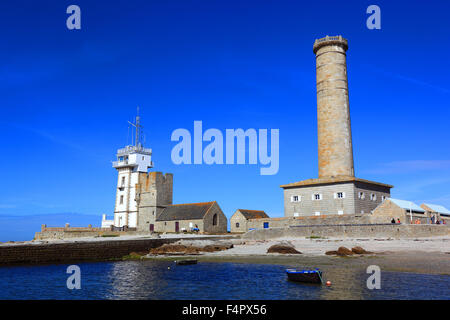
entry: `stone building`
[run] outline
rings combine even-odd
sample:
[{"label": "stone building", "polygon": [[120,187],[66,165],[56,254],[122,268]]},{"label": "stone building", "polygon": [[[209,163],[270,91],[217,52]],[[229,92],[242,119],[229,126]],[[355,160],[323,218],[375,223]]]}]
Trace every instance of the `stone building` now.
[{"label": "stone building", "polygon": [[404,224],[414,224],[415,220],[419,220],[421,224],[425,224],[429,223],[429,217],[424,209],[423,209],[414,203],[410,201],[390,198],[388,198],[376,208],[373,210],[371,218],[372,223],[390,223],[393,218],[396,222],[400,218],[400,222]]},{"label": "stone building", "polygon": [[441,221],[445,221],[446,225],[450,223],[450,210],[449,210],[443,206],[434,204],[427,204],[423,203],[420,207],[426,211],[430,218],[431,221],[431,218],[434,224],[437,220]]},{"label": "stone building", "polygon": [[251,219],[256,219],[269,218],[265,211],[259,210],[237,209],[230,219],[230,231],[233,233],[242,233],[247,232],[249,228],[248,225],[248,221]]},{"label": "stone building", "polygon": [[227,233],[227,219],[216,201],[211,202],[184,204],[179,204],[166,206],[156,218],[154,232],[175,232],[190,231],[194,228],[198,228],[201,233]]},{"label": "stone building", "polygon": [[355,177],[353,155],[346,62],[347,40],[340,36],[328,37],[316,40],[313,47],[313,51],[316,56],[317,121],[318,129],[318,149],[319,175],[318,179],[312,179],[281,185],[284,190],[284,213],[286,217],[330,215],[342,215],[346,214],[357,215],[369,213],[379,205],[385,198],[390,197],[390,190],[393,186],[387,184],[361,179]]}]

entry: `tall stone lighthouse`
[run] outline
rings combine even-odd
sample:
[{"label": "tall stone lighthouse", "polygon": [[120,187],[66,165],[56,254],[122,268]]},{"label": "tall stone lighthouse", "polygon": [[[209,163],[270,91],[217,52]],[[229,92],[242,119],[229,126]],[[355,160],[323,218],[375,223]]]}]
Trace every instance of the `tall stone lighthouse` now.
[{"label": "tall stone lighthouse", "polygon": [[347,40],[340,36],[336,37],[328,37],[316,40],[313,47],[313,51],[316,56],[316,76],[318,143],[319,177],[348,176],[354,176],[354,170],[350,116],[347,73],[346,56],[346,52],[348,48]]},{"label": "tall stone lighthouse", "polygon": [[348,49],[348,41],[341,36],[328,36],[315,40],[313,50],[316,60],[317,127],[318,131],[318,157],[319,177],[292,183],[280,186],[284,189],[284,199],[285,217],[336,215],[358,215],[369,214],[385,199],[390,196],[391,185],[362,179],[355,177],[349,102],[346,53]]}]

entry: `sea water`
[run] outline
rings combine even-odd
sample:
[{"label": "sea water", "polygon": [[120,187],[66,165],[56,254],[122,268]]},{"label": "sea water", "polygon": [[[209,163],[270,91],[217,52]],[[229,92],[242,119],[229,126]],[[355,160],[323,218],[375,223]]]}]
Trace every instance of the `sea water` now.
[{"label": "sea water", "polygon": [[78,263],[81,271],[81,289],[68,289],[66,283],[70,274],[66,273],[68,264],[29,266],[0,267],[0,299],[222,299],[267,299],[271,300],[300,299],[450,299],[450,276],[385,271],[381,273],[381,289],[368,290],[366,281],[369,276],[364,270],[339,268],[324,271],[324,279],[332,282],[332,286],[304,284],[287,281],[285,269],[291,266],[267,264],[200,262],[195,265],[178,266],[168,261],[122,261],[116,262]]}]

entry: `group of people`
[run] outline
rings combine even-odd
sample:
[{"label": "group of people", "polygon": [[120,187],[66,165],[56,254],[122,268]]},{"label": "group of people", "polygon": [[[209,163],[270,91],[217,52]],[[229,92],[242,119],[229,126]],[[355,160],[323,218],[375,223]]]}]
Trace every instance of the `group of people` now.
[{"label": "group of people", "polygon": [[[441,224],[445,225],[446,223],[446,221],[445,220],[439,221],[441,220],[436,220],[436,222],[433,216],[431,219],[431,224]],[[397,218],[397,222],[394,218],[392,218],[391,223],[394,224],[401,224],[401,222],[399,218]],[[411,221],[411,224],[421,224],[421,220],[420,219],[416,219],[413,221]]]}]

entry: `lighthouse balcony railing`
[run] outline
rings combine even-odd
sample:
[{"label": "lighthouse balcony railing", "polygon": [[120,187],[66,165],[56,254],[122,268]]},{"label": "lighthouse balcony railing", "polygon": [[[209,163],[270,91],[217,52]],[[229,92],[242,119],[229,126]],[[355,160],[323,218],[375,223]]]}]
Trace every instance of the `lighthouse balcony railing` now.
[{"label": "lighthouse balcony railing", "polygon": [[127,146],[124,148],[118,149],[117,154],[120,155],[126,155],[132,153],[139,153],[151,155],[152,151],[152,149],[150,148],[145,148],[141,145],[137,146]]},{"label": "lighthouse balcony railing", "polygon": [[130,164],[128,160],[124,160],[120,161],[121,160],[117,161],[113,161],[112,163],[112,166],[116,168],[118,167],[131,166],[137,166],[137,164],[131,163]]}]

